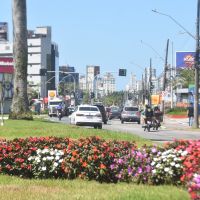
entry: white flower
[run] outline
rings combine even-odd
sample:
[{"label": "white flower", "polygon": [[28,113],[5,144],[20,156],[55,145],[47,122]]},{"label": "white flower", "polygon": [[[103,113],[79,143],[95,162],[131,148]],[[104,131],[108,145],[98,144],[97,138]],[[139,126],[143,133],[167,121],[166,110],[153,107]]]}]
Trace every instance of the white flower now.
[{"label": "white flower", "polygon": [[44,156],[42,160],[45,161],[48,159],[45,157]]},{"label": "white flower", "polygon": [[52,156],[47,156],[47,160],[53,160],[54,157]]},{"label": "white flower", "polygon": [[56,155],[55,160],[59,160],[60,158],[61,157],[57,156]]},{"label": "white flower", "polygon": [[173,162],[169,164],[172,166],[175,166],[175,162]]},{"label": "white flower", "polygon": [[161,165],[159,162],[156,166],[156,168],[159,168]]},{"label": "white flower", "polygon": [[42,167],[42,171],[46,171],[46,167],[44,167],[46,166]]},{"label": "white flower", "polygon": [[171,170],[168,172],[171,176],[173,173],[173,171]]},{"label": "white flower", "polygon": [[152,170],[152,173],[155,174],[156,173],[156,169]]},{"label": "white flower", "polygon": [[180,164],[176,164],[175,167],[178,168],[180,167]]},{"label": "white flower", "polygon": [[49,150],[45,148],[45,149],[42,150],[43,155],[44,154],[49,152]]},{"label": "white flower", "polygon": [[151,166],[154,166],[155,164],[154,160],[151,164]]},{"label": "white flower", "polygon": [[27,159],[30,161],[34,158],[32,156]]},{"label": "white flower", "polygon": [[170,169],[167,167],[165,167],[164,170],[166,172],[168,172]]},{"label": "white flower", "polygon": [[189,153],[187,151],[183,151],[181,155],[184,156],[185,156]]},{"label": "white flower", "polygon": [[63,162],[63,159],[61,159],[60,158],[59,163]]},{"label": "white flower", "polygon": [[41,153],[41,149],[37,149],[36,153],[39,154]]},{"label": "white flower", "polygon": [[54,162],[54,166],[57,167],[59,164],[56,162]]},{"label": "white flower", "polygon": [[163,160],[164,162],[168,160],[166,159],[165,157]]}]

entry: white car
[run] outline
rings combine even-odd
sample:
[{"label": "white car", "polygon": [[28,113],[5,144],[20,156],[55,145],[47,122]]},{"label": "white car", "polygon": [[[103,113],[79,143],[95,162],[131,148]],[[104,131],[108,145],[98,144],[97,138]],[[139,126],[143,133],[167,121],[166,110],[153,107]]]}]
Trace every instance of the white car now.
[{"label": "white car", "polygon": [[85,126],[94,126],[92,127],[102,129],[102,117],[100,111],[97,106],[85,105],[80,105],[76,107],[74,112],[69,116],[70,120],[70,124],[80,125]]}]

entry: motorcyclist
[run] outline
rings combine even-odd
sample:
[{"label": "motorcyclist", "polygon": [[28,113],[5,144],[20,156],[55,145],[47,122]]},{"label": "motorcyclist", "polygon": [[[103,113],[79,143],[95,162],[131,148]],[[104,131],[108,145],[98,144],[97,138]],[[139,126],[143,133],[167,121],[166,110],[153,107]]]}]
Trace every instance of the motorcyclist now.
[{"label": "motorcyclist", "polygon": [[152,122],[153,116],[153,112],[152,108],[148,105],[146,105],[145,111],[144,115],[145,113],[145,120],[144,118],[145,123],[146,125],[148,121]]},{"label": "motorcyclist", "polygon": [[59,118],[60,121],[62,117],[62,104],[60,103],[57,107],[57,115]]},{"label": "motorcyclist", "polygon": [[155,105],[153,115],[154,115],[155,121],[158,127],[162,126],[161,125],[160,123],[162,120],[162,113],[157,105],[156,107]]}]

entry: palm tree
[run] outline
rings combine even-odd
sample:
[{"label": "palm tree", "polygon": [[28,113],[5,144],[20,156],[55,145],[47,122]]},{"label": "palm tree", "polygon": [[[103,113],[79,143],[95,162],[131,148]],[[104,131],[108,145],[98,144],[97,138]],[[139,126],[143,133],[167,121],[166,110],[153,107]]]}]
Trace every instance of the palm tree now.
[{"label": "palm tree", "polygon": [[14,93],[11,108],[10,118],[15,119],[32,119],[32,115],[30,113],[28,100],[27,89],[27,57],[28,53],[27,46],[27,29],[26,8],[26,0],[12,0],[12,6],[13,28],[13,46],[14,68],[15,66],[14,75]]}]

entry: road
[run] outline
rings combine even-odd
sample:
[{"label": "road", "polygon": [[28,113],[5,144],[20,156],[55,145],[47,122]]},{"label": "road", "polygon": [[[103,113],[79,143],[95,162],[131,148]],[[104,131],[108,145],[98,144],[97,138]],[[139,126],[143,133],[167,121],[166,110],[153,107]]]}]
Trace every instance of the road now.
[{"label": "road", "polygon": [[[183,119],[173,119],[164,117],[164,123],[163,121],[161,128],[157,131],[152,130],[149,132],[143,130],[142,125],[138,125],[137,123],[131,123],[133,122],[121,124],[120,120],[119,119],[109,120],[108,123],[103,125],[103,129],[129,133],[132,134],[137,135],[144,138],[157,142],[163,142],[172,141],[175,139],[187,139],[196,140],[200,139],[200,130],[195,130],[188,126],[188,120],[187,118]],[[63,123],[69,123],[69,119],[67,117],[63,117],[61,121]],[[49,118],[49,120],[54,121],[59,121],[58,118]]]}]

